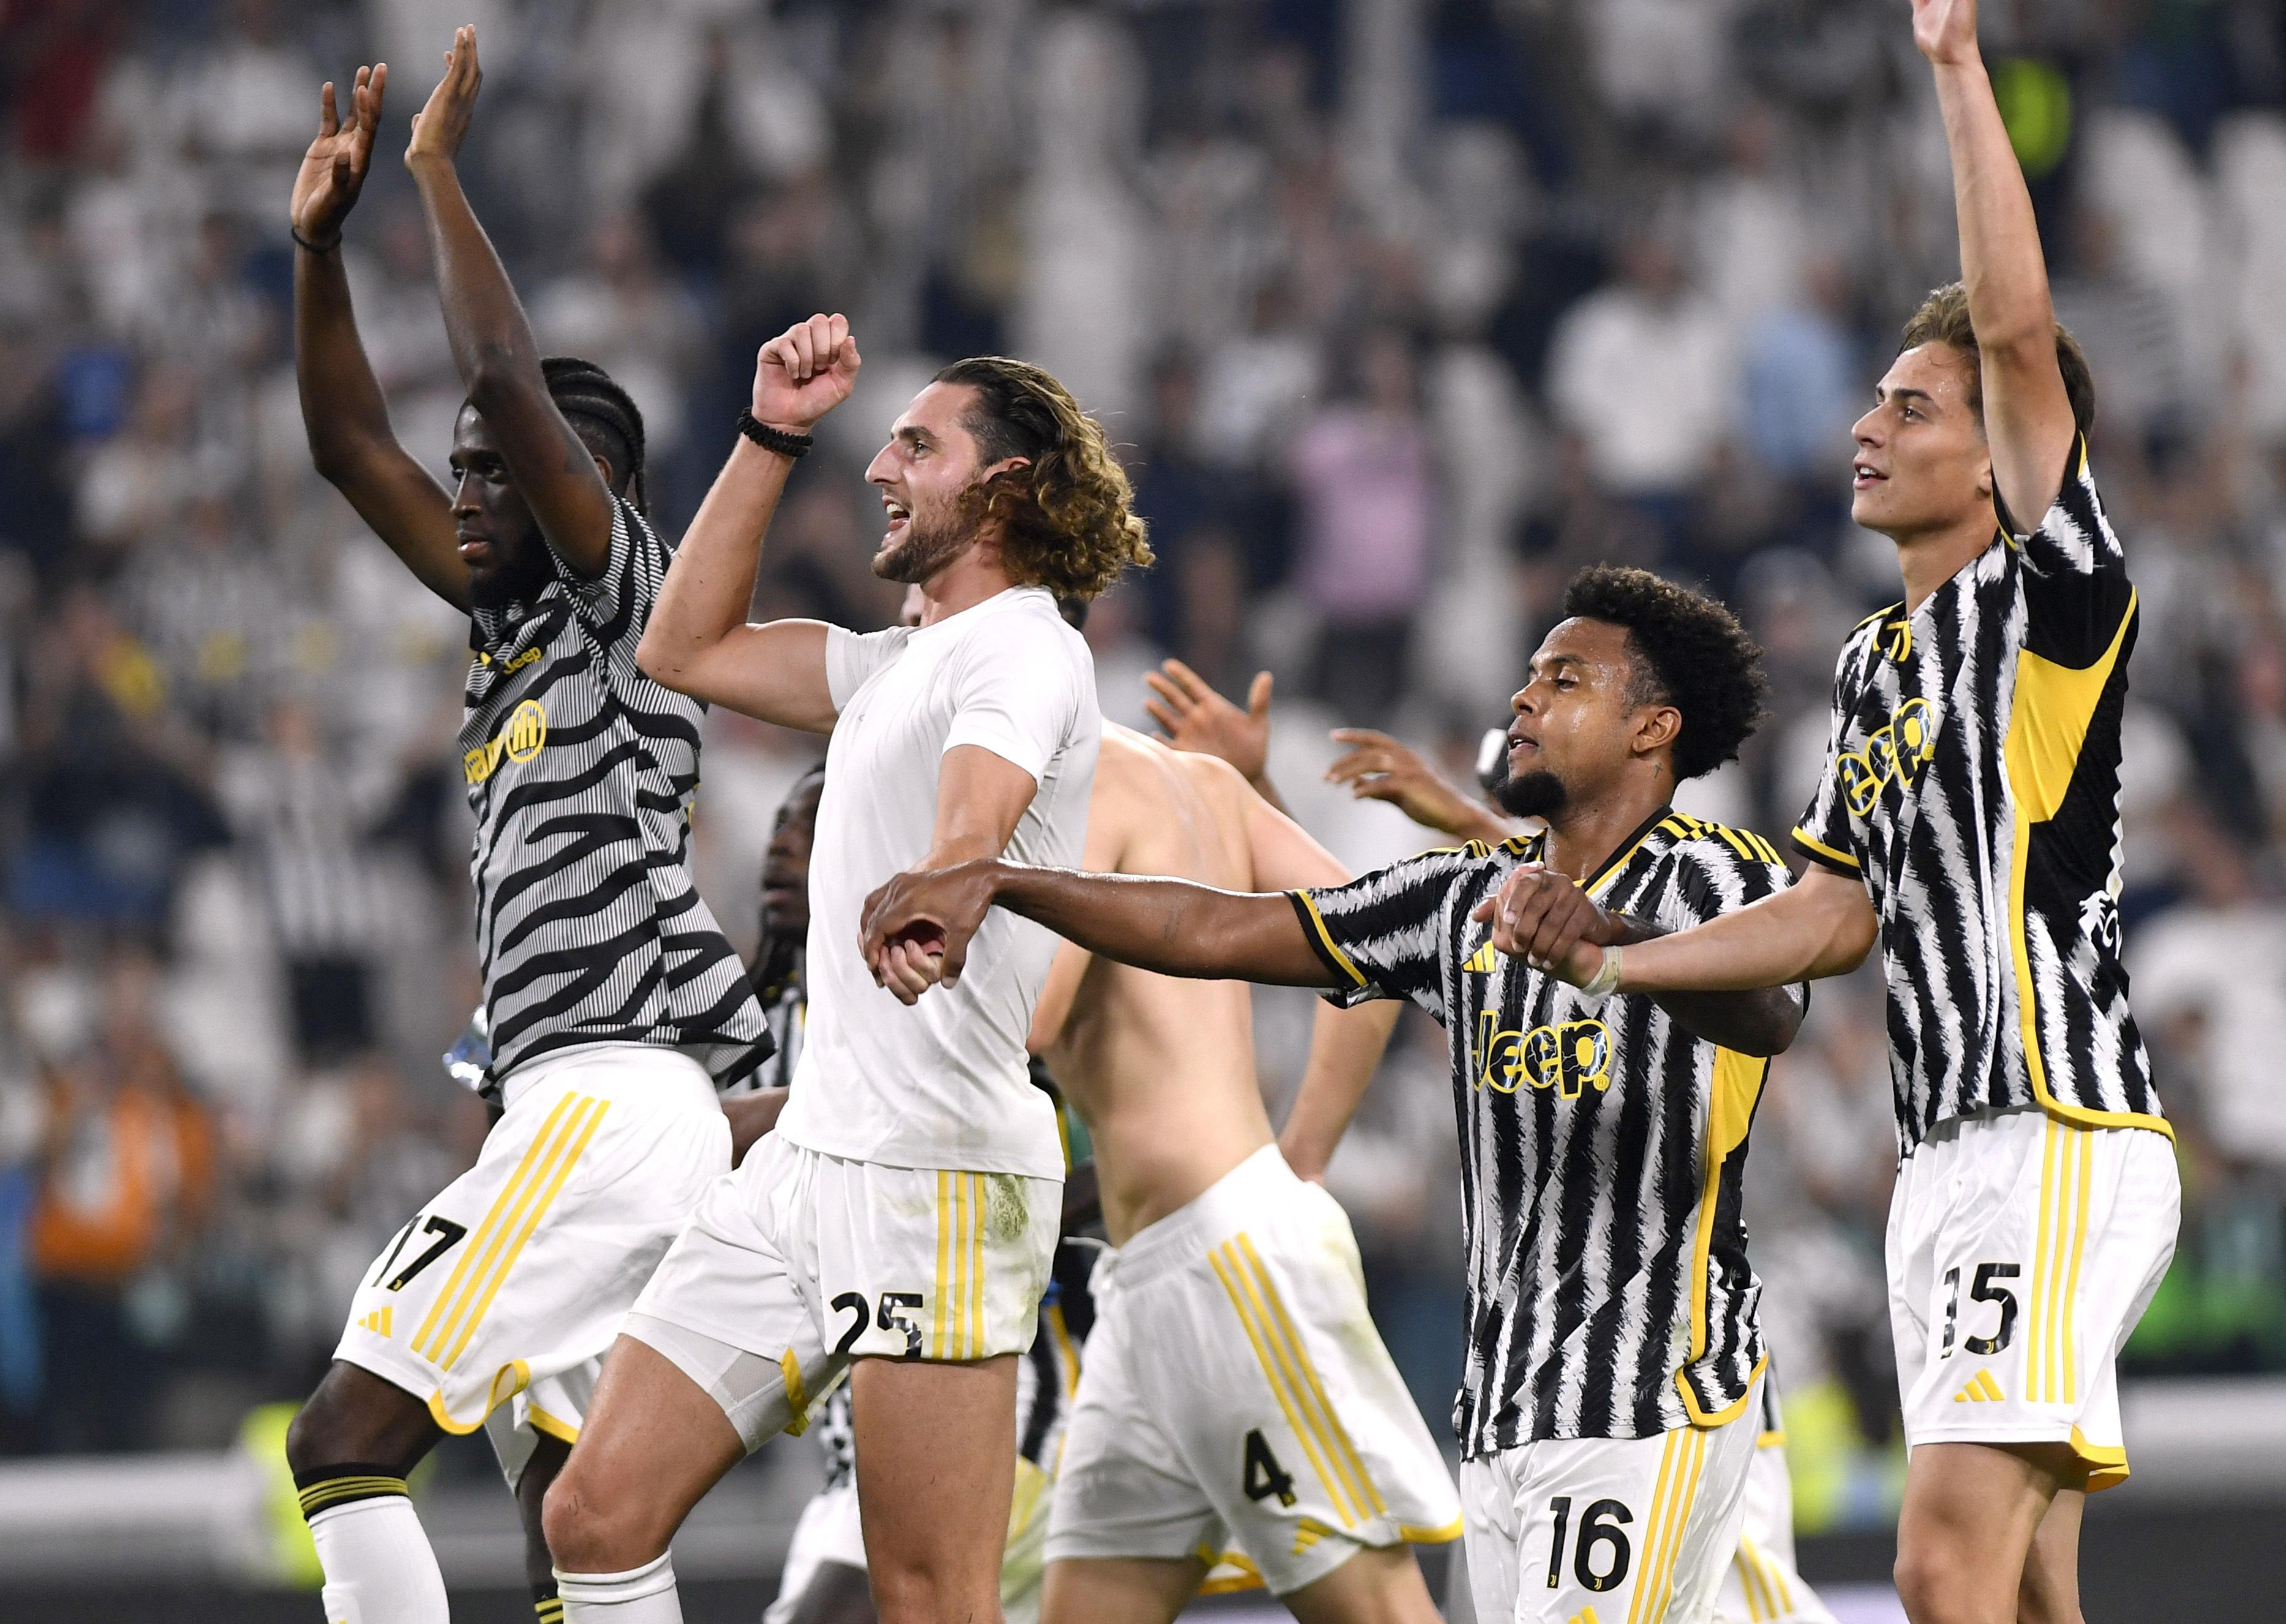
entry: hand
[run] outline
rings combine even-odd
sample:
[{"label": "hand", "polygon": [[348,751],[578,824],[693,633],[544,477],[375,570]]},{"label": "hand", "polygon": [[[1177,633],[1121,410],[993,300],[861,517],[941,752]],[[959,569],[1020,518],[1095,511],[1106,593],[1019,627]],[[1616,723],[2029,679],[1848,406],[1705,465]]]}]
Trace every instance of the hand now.
[{"label": "hand", "polygon": [[1488,815],[1439,777],[1415,752],[1389,736],[1368,729],[1339,729],[1329,737],[1350,749],[1324,773],[1326,782],[1349,784],[1353,797],[1376,799],[1394,804],[1416,824],[1466,839],[1480,830]]},{"label": "hand", "polygon": [[840,314],[817,314],[764,343],[758,354],[751,407],[753,416],[764,425],[792,432],[804,432],[849,397],[862,361],[847,319]]},{"label": "hand", "polygon": [[366,178],[381,112],[388,70],[386,63],[358,69],[352,91],[351,122],[344,126],[337,117],[335,85],[328,81],[322,89],[320,130],[304,154],[292,190],[289,217],[294,232],[323,249],[336,242]]},{"label": "hand", "polygon": [[1932,64],[1942,66],[1965,66],[1979,60],[1975,0],[1912,0],[1914,37],[1917,47]]},{"label": "hand", "polygon": [[1146,709],[1164,730],[1173,749],[1218,757],[1239,770],[1250,782],[1258,781],[1265,772],[1270,729],[1268,712],[1274,682],[1271,672],[1257,672],[1249,690],[1247,709],[1242,711],[1215,690],[1181,660],[1165,659],[1160,673],[1146,673],[1144,682],[1156,697],[1145,699]]},{"label": "hand", "polygon": [[[1625,929],[1569,877],[1534,863],[1516,869],[1495,895],[1472,910],[1471,919],[1492,924],[1491,942],[1498,951],[1525,958],[1535,969],[1558,972],[1576,966],[1575,950],[1584,943],[1595,948],[1621,941]],[[1601,955],[1591,950],[1585,954],[1590,976]]]},{"label": "hand", "polygon": [[966,948],[993,902],[995,863],[980,860],[938,871],[910,871],[896,876],[869,896],[861,913],[861,956],[877,981],[910,1006],[933,984],[955,985],[965,967]]},{"label": "hand", "polygon": [[477,51],[475,26],[466,25],[456,30],[453,45],[446,56],[445,72],[421,113],[414,118],[405,162],[409,169],[423,159],[451,163],[468,133],[482,78]]}]

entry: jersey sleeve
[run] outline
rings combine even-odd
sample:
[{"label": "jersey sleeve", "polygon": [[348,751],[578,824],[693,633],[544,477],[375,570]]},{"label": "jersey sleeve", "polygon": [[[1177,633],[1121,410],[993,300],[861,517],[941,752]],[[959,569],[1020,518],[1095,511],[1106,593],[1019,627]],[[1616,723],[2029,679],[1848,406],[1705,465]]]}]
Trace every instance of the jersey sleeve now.
[{"label": "jersey sleeve", "polygon": [[2085,440],[2076,441],[2068,471],[2056,500],[2035,531],[2010,540],[2021,561],[2027,614],[2026,647],[2034,654],[2075,670],[2084,670],[2103,659],[2119,640],[2134,605],[2124,548],[2110,524],[2093,481]]},{"label": "jersey sleeve", "polygon": [[1861,657],[1857,639],[1852,638],[1845,646],[1837,666],[1827,751],[1813,797],[1792,834],[1792,844],[1810,860],[1838,873],[1863,878],[1862,860],[1855,846],[1842,775],[1843,739],[1855,704],[1855,686]]},{"label": "jersey sleeve", "polygon": [[649,526],[623,499],[614,496],[609,556],[603,570],[593,578],[583,577],[551,548],[548,552],[557,579],[562,581],[583,619],[602,629],[607,645],[620,632],[639,638],[663,585],[671,556]]},{"label": "jersey sleeve", "polygon": [[943,744],[946,753],[960,745],[978,745],[1021,768],[1037,782],[1076,731],[1084,695],[1076,660],[1084,658],[1064,636],[1062,626],[1020,620],[972,637],[962,653],[954,689],[954,713]]},{"label": "jersey sleeve", "polygon": [[841,627],[828,626],[825,658],[830,699],[837,713],[845,708],[867,681],[901,652],[910,635],[909,627],[896,627],[862,635]]},{"label": "jersey sleeve", "polygon": [[1466,847],[1430,852],[1361,877],[1344,886],[1298,890],[1288,893],[1311,946],[1334,978],[1328,999],[1347,1008],[1380,997],[1410,1000],[1442,1022],[1447,1016],[1442,960],[1446,951],[1446,904],[1455,887],[1477,858]]}]

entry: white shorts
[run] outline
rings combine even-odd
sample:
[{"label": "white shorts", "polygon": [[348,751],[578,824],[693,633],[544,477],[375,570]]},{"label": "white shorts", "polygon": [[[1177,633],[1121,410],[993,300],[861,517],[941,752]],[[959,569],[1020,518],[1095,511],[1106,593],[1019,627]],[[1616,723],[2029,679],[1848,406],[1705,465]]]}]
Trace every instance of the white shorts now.
[{"label": "white shorts", "polygon": [[1791,1486],[1783,1431],[1778,1420],[1776,1386],[1765,1375],[1762,1429],[1747,1477],[1740,1534],[1733,1558],[1719,1587],[1716,1617],[1728,1624],[1836,1624],[1833,1615],[1796,1570]]},{"label": "white shorts", "polygon": [[574,1442],[601,1363],[629,1308],[711,1181],[730,1165],[730,1132],[705,1068],[671,1048],[601,1044],[544,1057],[520,1067],[506,1079],[507,1110],[485,1139],[477,1162],[409,1220],[359,1283],[335,1357],[370,1371],[424,1401],[439,1427],[463,1435],[488,1423],[511,1483],[519,1478],[537,1432]]},{"label": "white shorts", "polygon": [[1297,1179],[1273,1146],[1265,1147],[1182,1209],[1147,1227],[1096,1268],[1096,1312],[1056,1486],[1047,1541],[1047,1560],[1133,1557],[1207,1560],[1211,1589],[1256,1576],[1276,1595],[1289,1595],[1332,1571],[1360,1547],[1448,1541],[1459,1535],[1459,1502],[1442,1459],[1371,1322],[1352,1227],[1338,1204],[1320,1187]]},{"label": "white shorts", "polygon": [[1010,1174],[911,1169],[833,1158],[772,1134],[710,1186],[640,1297],[626,1330],[671,1360],[721,1402],[750,1452],[781,1430],[802,1431],[811,1404],[855,1357],[974,1361],[1026,1352],[1032,1341],[1060,1225],[1061,1181]]},{"label": "white shorts", "polygon": [[2116,1384],[2116,1358],[2167,1271],[2177,1240],[2180,1186],[2172,1142],[2151,1129],[2084,1127],[2027,1108],[1942,1122],[1901,1167],[1892,1199],[1886,1245],[1892,1326],[1907,1443],[2066,1441],[2086,1465],[2091,1493],[2124,1480],[2128,1471]]},{"label": "white shorts", "polygon": [[1543,1439],[1462,1462],[1468,1573],[1479,1624],[1702,1624],[1714,1616],[1718,1589],[1736,1552],[1762,1419],[1758,1391],[1734,1420],[1709,1430],[1689,1426],[1648,1439]]}]

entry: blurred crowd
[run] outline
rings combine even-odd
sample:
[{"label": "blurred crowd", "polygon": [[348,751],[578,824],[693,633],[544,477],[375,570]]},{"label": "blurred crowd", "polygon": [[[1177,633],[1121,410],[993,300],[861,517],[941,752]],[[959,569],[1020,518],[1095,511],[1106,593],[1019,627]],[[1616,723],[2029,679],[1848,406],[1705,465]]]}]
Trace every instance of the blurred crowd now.
[{"label": "blurred crowd", "polygon": [[[1897,594],[1892,549],[1846,521],[1849,431],[1906,311],[1958,268],[1943,134],[1897,0],[652,0],[641,6],[516,0],[0,0],[0,1450],[140,1448],[220,1442],[248,1404],[303,1391],[328,1353],[355,1274],[415,1204],[472,1157],[485,1118],[437,1062],[475,1002],[455,728],[466,628],[416,585],[310,469],[291,363],[286,194],[326,80],[379,57],[393,66],[381,149],[345,248],[363,335],[406,445],[440,470],[458,401],[416,201],[395,158],[455,22],[477,20],[487,80],[462,172],[548,350],[601,362],[644,410],[661,527],[685,524],[728,444],[760,342],[814,309],[847,311],[868,357],[858,394],[798,474],[771,538],[755,612],[884,624],[863,467],[898,405],[946,358],[1007,351],[1053,369],[1122,444],[1160,557],[1089,623],[1108,713],[1142,723],[1140,674],[1172,654],[1232,693],[1260,667],[1278,676],[1273,768],[1303,819],[1359,866],[1426,843],[1392,812],[1319,786],[1333,724],[1391,729],[1462,778],[1577,566],[1603,558],[1654,566],[1723,593],[1766,646],[1778,709],[1741,763],[1687,792],[1685,808],[1782,837],[1823,765],[1833,654],[1852,624]],[[2093,462],[2143,595],[2124,774],[2126,950],[2187,1173],[2181,1257],[2129,1355],[2140,1372],[2286,1370],[2286,1099],[2271,1045],[2286,1025],[2286,16],[2266,0],[2020,0],[1986,5],[1986,51],[2040,217],[2060,311],[2092,355],[2101,399]],[[1879,1248],[1895,1151],[1877,984],[1821,987],[1802,1043],[1778,1064],[1756,1131],[1749,1209],[1809,1522],[1880,1514],[1896,1429]],[[1458,1368],[1458,1247],[1448,1085],[1439,1048],[1410,1017],[1333,1180],[1357,1218],[1383,1325],[1430,1414],[1443,1412]],[[698,807],[700,881],[733,938],[750,947],[769,812],[816,745],[717,714]],[[1280,1102],[1298,1072],[1307,1001],[1263,998],[1265,1089]]]}]

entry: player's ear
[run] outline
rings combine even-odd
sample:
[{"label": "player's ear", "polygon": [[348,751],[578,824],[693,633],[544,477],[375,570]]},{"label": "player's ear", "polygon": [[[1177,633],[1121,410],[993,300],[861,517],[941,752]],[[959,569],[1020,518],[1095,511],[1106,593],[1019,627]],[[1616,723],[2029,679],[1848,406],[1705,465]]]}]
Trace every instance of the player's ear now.
[{"label": "player's ear", "polygon": [[1672,745],[1680,735],[1682,720],[1679,710],[1672,705],[1645,706],[1638,714],[1634,741],[1635,753],[1647,756]]},{"label": "player's ear", "polygon": [[610,460],[601,453],[591,451],[591,457],[607,490],[618,494],[619,487],[613,467]]}]

